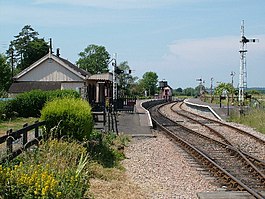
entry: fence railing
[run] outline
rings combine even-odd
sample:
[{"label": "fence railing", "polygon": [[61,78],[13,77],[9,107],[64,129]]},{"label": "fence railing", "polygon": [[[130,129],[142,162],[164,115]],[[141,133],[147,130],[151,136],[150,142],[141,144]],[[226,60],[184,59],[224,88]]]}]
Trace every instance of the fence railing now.
[{"label": "fence railing", "polygon": [[[23,128],[13,132],[12,129],[8,130],[5,136],[0,137],[0,145],[4,145],[5,143],[5,146],[1,147],[2,155],[1,153],[0,164],[13,159],[23,152],[25,150],[34,145],[38,145],[40,140],[44,137],[40,134],[39,127],[45,125],[45,121],[41,121],[43,122],[35,122],[34,124],[30,125],[27,124],[23,125]],[[33,130],[35,131],[33,132],[29,132]]]},{"label": "fence railing", "polygon": [[136,102],[136,97],[121,97],[117,99],[114,103],[114,107],[115,111],[126,111],[133,112],[134,110],[134,109]]}]

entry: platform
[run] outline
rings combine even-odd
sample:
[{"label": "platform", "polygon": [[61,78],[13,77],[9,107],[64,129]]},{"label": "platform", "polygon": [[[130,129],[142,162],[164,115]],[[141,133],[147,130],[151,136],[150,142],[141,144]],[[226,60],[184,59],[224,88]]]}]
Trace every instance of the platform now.
[{"label": "platform", "polygon": [[[250,195],[248,192],[244,191],[221,191],[217,192],[206,192],[198,193],[197,195],[199,199],[255,199],[255,197]],[[265,192],[261,192],[261,194],[265,196]]]},{"label": "platform", "polygon": [[219,104],[215,104],[207,103],[202,101],[198,98],[190,98],[185,100],[185,103],[189,103],[199,107],[209,107],[209,111],[210,111],[218,118],[222,120],[226,120],[228,117],[229,112],[235,108],[233,106],[229,106],[229,110],[228,111],[228,107],[222,105],[221,108]]},{"label": "platform", "polygon": [[133,137],[140,136],[144,136],[146,137],[153,136],[152,130],[152,123],[151,118],[148,111],[142,107],[141,103],[142,104],[145,100],[138,100],[136,101],[135,110],[132,112],[119,112],[118,115],[118,127],[119,133],[129,134]]}]

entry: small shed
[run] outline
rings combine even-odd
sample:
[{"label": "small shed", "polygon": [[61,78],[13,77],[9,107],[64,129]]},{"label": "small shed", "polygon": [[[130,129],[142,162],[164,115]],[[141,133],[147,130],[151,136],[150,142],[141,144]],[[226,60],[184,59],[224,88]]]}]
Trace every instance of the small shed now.
[{"label": "small shed", "polygon": [[86,79],[85,85],[87,90],[86,91],[86,96],[87,100],[91,103],[101,103],[102,105],[106,105],[106,103],[108,104],[112,100],[113,92],[113,74],[109,72],[108,73],[100,74],[96,74],[92,75]]}]

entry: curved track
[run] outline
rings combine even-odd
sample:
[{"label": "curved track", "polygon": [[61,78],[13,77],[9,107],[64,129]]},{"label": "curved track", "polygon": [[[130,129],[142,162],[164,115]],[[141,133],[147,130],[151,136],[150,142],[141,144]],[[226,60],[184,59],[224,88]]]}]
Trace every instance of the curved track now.
[{"label": "curved track", "polygon": [[183,109],[183,103],[172,103],[170,109],[177,114],[182,116],[206,128],[214,134],[225,142],[235,147],[241,151],[247,153],[264,161],[265,159],[265,141],[252,134],[230,125],[221,121],[209,118],[187,111]]},{"label": "curved track", "polygon": [[[156,106],[150,109],[150,111],[153,121],[173,138],[177,141],[195,158],[202,164],[210,170],[213,174],[221,179],[221,183],[232,190],[245,190],[257,198],[265,198],[259,192],[265,190],[265,176],[262,170],[265,166],[261,163],[256,163],[256,159],[254,160],[248,157],[235,147],[228,142],[221,136],[219,140],[215,139],[210,136],[204,135],[186,127],[181,124],[170,119],[161,112],[162,105]],[[214,137],[219,137],[215,133]]]}]

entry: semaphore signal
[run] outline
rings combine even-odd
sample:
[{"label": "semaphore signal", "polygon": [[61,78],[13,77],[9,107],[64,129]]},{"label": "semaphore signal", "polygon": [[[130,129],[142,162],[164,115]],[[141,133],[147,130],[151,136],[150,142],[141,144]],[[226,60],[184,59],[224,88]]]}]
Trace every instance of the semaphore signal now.
[{"label": "semaphore signal", "polygon": [[259,42],[259,40],[257,39],[249,39],[245,37],[244,30],[244,20],[242,20],[241,27],[241,41],[240,39],[241,47],[239,51],[240,53],[240,65],[239,82],[239,104],[242,111],[242,108],[244,104],[244,90],[246,90],[247,86],[247,77],[246,60],[246,55],[247,49],[246,51],[247,43],[252,43]]}]

